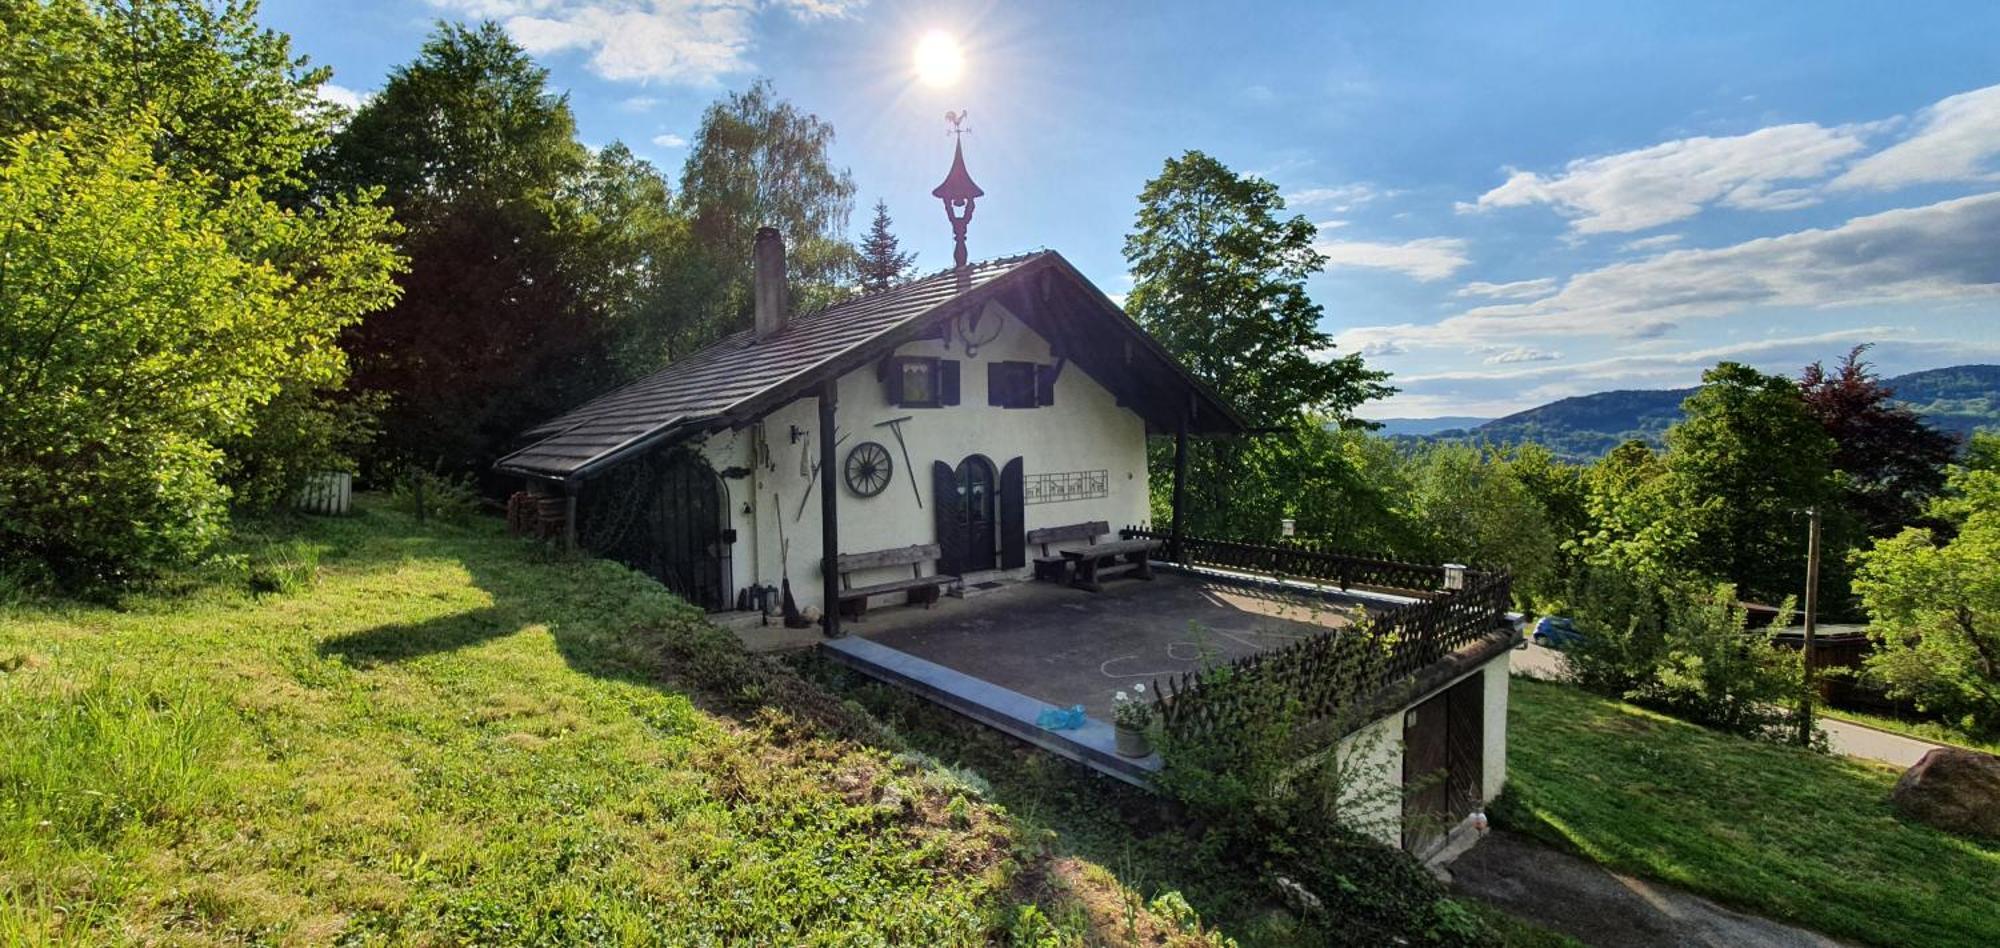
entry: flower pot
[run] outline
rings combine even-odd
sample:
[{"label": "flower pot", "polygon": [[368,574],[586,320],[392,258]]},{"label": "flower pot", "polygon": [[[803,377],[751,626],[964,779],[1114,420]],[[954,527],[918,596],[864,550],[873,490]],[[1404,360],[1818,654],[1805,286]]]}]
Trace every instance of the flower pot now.
[{"label": "flower pot", "polygon": [[1133,758],[1142,758],[1152,754],[1152,747],[1146,733],[1143,729],[1129,727],[1122,725],[1115,725],[1115,751],[1121,756]]}]

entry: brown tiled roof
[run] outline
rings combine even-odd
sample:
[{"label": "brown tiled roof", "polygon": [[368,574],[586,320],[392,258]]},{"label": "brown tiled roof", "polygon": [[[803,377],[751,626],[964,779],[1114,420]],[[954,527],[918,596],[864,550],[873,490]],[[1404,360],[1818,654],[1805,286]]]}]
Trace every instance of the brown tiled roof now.
[{"label": "brown tiled roof", "polygon": [[[504,472],[554,478],[572,478],[679,432],[697,428],[756,403],[780,404],[805,394],[829,362],[858,352],[940,309],[960,294],[956,270],[947,270],[889,290],[861,296],[793,319],[771,338],[757,342],[750,331],[738,332],[523,434],[530,444],[499,460],[495,469]],[[965,292],[974,291],[1053,253],[1047,251],[972,264]]]}]

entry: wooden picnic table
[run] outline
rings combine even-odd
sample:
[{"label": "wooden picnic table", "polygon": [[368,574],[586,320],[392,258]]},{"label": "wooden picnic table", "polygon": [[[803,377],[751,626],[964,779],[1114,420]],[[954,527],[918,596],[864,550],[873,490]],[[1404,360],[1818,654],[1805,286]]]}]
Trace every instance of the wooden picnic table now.
[{"label": "wooden picnic table", "polygon": [[[1062,555],[1073,564],[1072,586],[1092,592],[1100,592],[1102,587],[1099,581],[1106,569],[1123,568],[1129,577],[1150,581],[1154,575],[1150,565],[1150,556],[1161,545],[1159,540],[1135,539],[1093,544],[1082,548],[1061,550]],[[1116,561],[1119,556],[1126,557],[1125,567],[1118,567]]]}]

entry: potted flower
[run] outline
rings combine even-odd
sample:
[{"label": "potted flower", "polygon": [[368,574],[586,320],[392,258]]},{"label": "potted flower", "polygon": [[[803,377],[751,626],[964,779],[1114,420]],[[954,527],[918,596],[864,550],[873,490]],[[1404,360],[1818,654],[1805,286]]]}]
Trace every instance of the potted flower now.
[{"label": "potted flower", "polygon": [[1136,696],[1120,689],[1114,696],[1114,712],[1115,748],[1118,755],[1135,758],[1146,757],[1152,753],[1148,732],[1153,716],[1153,707],[1145,695],[1146,687],[1143,683],[1134,686]]}]

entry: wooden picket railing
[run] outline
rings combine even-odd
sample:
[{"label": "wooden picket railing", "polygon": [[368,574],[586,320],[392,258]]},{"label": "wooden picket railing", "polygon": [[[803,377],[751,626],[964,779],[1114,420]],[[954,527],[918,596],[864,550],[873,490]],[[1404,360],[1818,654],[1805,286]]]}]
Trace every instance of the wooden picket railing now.
[{"label": "wooden picket railing", "polygon": [[[1356,585],[1410,588],[1425,582],[1430,594],[1426,600],[1371,611],[1368,619],[1354,627],[1328,631],[1274,650],[1244,657],[1214,668],[1188,672],[1153,684],[1155,710],[1164,727],[1177,738],[1224,737],[1242,731],[1282,706],[1302,724],[1328,721],[1463,648],[1504,629],[1511,600],[1511,580],[1505,570],[1469,571],[1462,589],[1440,590],[1444,569],[1281,546],[1276,547],[1184,537],[1181,547],[1184,564],[1217,566]],[[1127,531],[1131,536],[1160,537],[1150,531]]]},{"label": "wooden picket railing", "polygon": [[1446,573],[1445,567],[1364,556],[1336,549],[1329,544],[1311,540],[1283,540],[1266,544],[1183,535],[1177,556],[1170,532],[1129,526],[1122,531],[1123,537],[1155,539],[1164,543],[1159,559],[1185,565],[1221,568],[1335,585],[1344,590],[1358,587],[1388,590],[1421,598],[1442,594]]}]

